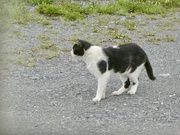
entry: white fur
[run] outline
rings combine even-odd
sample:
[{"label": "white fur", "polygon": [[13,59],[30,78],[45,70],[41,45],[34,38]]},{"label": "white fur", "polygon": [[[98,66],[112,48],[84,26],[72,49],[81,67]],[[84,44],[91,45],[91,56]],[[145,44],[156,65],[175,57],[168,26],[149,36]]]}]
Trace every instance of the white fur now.
[{"label": "white fur", "polygon": [[85,53],[83,57],[83,61],[86,63],[87,67],[87,68],[90,72],[92,74],[98,79],[102,75],[97,66],[97,62],[101,60],[105,60],[107,63],[107,58],[103,52],[101,47],[95,46],[91,46]]}]

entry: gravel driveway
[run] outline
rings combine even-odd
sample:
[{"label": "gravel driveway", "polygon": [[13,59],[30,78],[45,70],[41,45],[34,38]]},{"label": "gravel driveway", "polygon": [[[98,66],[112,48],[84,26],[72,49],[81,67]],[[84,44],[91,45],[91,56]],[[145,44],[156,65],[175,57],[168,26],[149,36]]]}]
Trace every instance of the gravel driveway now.
[{"label": "gravel driveway", "polygon": [[[51,27],[37,23],[30,23],[23,25],[14,24],[0,37],[4,39],[4,49],[1,54],[3,54],[4,58],[9,60],[1,69],[1,93],[0,98],[1,108],[0,112],[1,130],[2,134],[17,135],[179,135],[180,133],[180,25],[178,21],[171,20],[170,16],[166,18],[160,18],[152,21],[146,16],[141,15],[133,18],[147,25],[137,26],[143,32],[132,31],[126,31],[132,42],[137,42],[146,51],[148,55],[157,79],[154,81],[149,80],[144,69],[140,76],[140,84],[136,94],[131,96],[125,93],[120,96],[111,96],[112,92],[120,88],[121,84],[118,76],[112,76],[109,81],[106,94],[106,98],[100,102],[96,103],[92,101],[95,95],[97,87],[97,79],[91,75],[86,68],[85,64],[81,61],[73,62],[69,59],[70,55],[69,51],[72,46],[74,37],[85,39],[100,46],[104,47],[116,44],[112,38],[106,32],[108,28],[114,27],[113,25],[119,24],[117,28],[123,31],[127,30],[121,25],[121,21],[125,18],[115,16],[115,20],[109,22],[103,26],[97,26],[98,16],[92,16],[85,19],[86,23],[80,22],[62,21],[62,19],[54,20],[47,20],[51,23]],[[36,67],[27,67],[17,64],[14,60],[19,54],[16,52],[22,48],[23,53],[42,43],[38,38],[41,33],[50,37],[50,40],[58,45],[61,49],[66,47],[67,51],[61,51],[60,55],[51,59],[47,60],[40,56],[36,58]],[[168,35],[174,37],[175,41],[171,42],[160,40],[154,43],[147,40],[148,35],[143,35],[144,32],[153,32],[156,28],[156,35]],[[158,23],[171,21],[169,28],[160,29]],[[92,27],[96,26],[100,32],[98,33],[93,32]],[[180,13],[176,13],[179,20]]]}]

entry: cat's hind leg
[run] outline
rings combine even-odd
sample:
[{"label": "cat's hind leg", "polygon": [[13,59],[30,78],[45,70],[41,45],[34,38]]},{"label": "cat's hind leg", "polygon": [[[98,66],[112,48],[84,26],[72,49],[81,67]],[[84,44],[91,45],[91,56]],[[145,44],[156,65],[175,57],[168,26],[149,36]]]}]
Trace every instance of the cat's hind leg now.
[{"label": "cat's hind leg", "polygon": [[129,88],[130,84],[130,78],[129,80],[128,76],[124,75],[121,75],[122,87],[117,91],[115,91],[111,94],[116,96],[121,94]]},{"label": "cat's hind leg", "polygon": [[132,84],[131,88],[128,92],[127,94],[128,94],[132,95],[136,93],[138,85],[139,85],[139,79],[138,78],[141,71],[144,65],[145,64],[143,64],[139,66],[134,72],[129,74],[128,76],[132,82]]}]

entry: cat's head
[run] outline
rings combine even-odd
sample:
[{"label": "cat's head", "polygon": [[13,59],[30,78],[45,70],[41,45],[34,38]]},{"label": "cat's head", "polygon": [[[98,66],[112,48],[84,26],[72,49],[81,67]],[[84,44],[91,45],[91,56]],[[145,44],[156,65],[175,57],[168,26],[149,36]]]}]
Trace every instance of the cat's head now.
[{"label": "cat's head", "polygon": [[91,46],[92,45],[88,42],[83,40],[78,39],[78,40],[73,46],[73,48],[71,52],[72,55],[81,56],[82,56],[86,53],[84,52],[87,51]]}]

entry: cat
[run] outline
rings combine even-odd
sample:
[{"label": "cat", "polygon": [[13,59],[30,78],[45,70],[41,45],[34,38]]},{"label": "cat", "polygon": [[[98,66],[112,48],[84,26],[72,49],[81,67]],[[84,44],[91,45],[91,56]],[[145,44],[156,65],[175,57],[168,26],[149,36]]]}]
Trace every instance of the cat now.
[{"label": "cat", "polygon": [[92,74],[97,78],[98,82],[98,86],[95,98],[93,98],[93,101],[99,101],[104,98],[105,98],[105,93],[108,81],[108,79],[112,73],[118,73],[122,82],[122,87],[118,90],[113,92],[112,95],[119,95],[123,93],[125,91],[131,86],[130,90],[128,92],[129,95],[135,94],[139,83],[139,81],[138,77],[143,67],[144,66],[145,66],[149,79],[153,80],[157,79],[154,77],[152,68],[147,56],[143,49],[135,43],[131,43],[125,44],[119,46],[115,46],[104,48],[97,46],[95,46],[88,42],[83,40],[78,39],[77,43],[74,44],[72,49],[71,54],[73,57],[77,56],[82,58],[82,60],[86,63],[87,67],[87,68],[90,72]]}]

